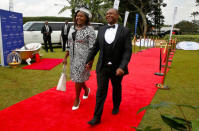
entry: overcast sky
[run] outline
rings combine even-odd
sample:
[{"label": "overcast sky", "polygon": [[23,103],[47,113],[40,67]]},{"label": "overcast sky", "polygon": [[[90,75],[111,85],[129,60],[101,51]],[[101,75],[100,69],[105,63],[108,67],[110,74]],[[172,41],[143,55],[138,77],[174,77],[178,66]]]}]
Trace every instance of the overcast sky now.
[{"label": "overcast sky", "polygon": [[[70,11],[66,11],[59,15],[58,14],[59,10],[63,7],[66,0],[13,0],[14,6],[14,11],[17,12],[23,13],[23,16],[65,16],[69,17],[71,15]],[[178,8],[177,15],[175,23],[176,23],[182,20],[188,20],[190,21],[194,19],[192,18],[190,14],[194,11],[198,11],[199,9],[199,7],[195,7],[195,0],[164,0],[165,3],[167,3],[167,7],[163,8],[163,14],[165,17],[165,24],[172,24],[172,20],[173,16],[174,8],[176,5]],[[8,10],[9,8],[9,0],[0,0],[0,9],[3,9]],[[196,19],[199,19],[199,17],[196,17]],[[57,4],[57,6],[54,5]]]}]

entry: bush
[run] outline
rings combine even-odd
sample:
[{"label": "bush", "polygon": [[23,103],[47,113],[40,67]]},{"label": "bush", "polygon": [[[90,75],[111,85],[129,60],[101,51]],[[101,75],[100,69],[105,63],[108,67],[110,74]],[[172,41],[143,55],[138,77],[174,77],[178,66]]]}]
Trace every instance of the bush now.
[{"label": "bush", "polygon": [[72,18],[64,17],[59,17],[47,16],[43,16],[41,17],[23,17],[23,23],[25,23],[29,21],[63,21],[64,23],[65,20],[72,21]]},{"label": "bush", "polygon": [[175,25],[175,27],[180,29],[180,31],[184,34],[189,33],[190,34],[197,33],[198,27],[198,25],[188,21],[183,21],[179,22],[179,23]]}]

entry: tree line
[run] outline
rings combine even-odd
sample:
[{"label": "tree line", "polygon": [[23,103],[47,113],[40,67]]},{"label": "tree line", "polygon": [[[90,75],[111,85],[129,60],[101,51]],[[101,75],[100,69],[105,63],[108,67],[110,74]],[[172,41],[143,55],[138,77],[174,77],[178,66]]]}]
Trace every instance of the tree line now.
[{"label": "tree line", "polygon": [[61,17],[47,16],[44,16],[40,17],[23,17],[23,24],[29,21],[60,21],[58,22],[63,21],[64,23],[65,20],[72,21],[72,18],[68,17]]},{"label": "tree line", "polygon": [[[134,30],[135,20],[135,14],[137,13],[140,15],[139,20],[138,30],[138,34],[145,36],[148,34],[146,33],[150,31],[154,28],[160,28],[164,23],[164,17],[162,14],[161,6],[165,7],[167,5],[162,1],[164,0],[121,0],[120,3],[119,12],[121,17],[120,18],[118,22],[123,23],[124,18],[125,14],[125,10],[130,12],[129,17],[127,22],[127,26],[133,30]],[[91,10],[91,12],[93,16],[92,21],[105,23],[105,14],[107,10],[108,9],[113,7],[114,0],[66,0],[66,5],[61,9],[59,13],[61,13],[65,11],[66,10],[71,9],[72,13],[72,17],[73,17],[75,12],[75,8],[84,6]],[[66,6],[68,5],[67,2],[71,6]]]},{"label": "tree line", "polygon": [[[199,22],[197,22],[196,17],[197,15],[198,17],[199,13],[198,11],[195,11],[191,13],[191,16],[193,16],[193,20],[192,22],[183,20],[184,21],[181,21],[175,25],[175,27],[180,29],[183,35],[184,34],[198,34],[199,32]],[[194,1],[196,2],[196,6],[199,6],[199,0]]]},{"label": "tree line", "polygon": [[[154,29],[160,29],[164,24],[164,16],[163,16],[161,7],[165,7],[166,5],[167,4],[162,1],[164,0],[121,0],[120,3],[119,11],[120,15],[119,23],[121,23],[122,25],[125,15],[125,11],[129,11],[129,17],[127,23],[127,27],[129,27],[133,32],[134,34],[135,22],[135,14],[138,13],[139,15],[139,21],[137,30],[137,34],[145,36]],[[63,13],[66,10],[70,9],[72,13],[72,18],[60,17],[24,17],[24,23],[28,21],[46,21],[44,20],[53,21],[64,21],[67,19],[68,21],[72,21],[72,19],[75,13],[75,8],[84,6],[90,10],[93,16],[92,20],[90,21],[97,22],[106,23],[105,16],[106,10],[113,7],[114,0],[66,0],[67,3],[65,4],[64,8],[60,9],[59,13]],[[188,29],[186,32],[190,32],[188,30],[193,30],[191,31],[197,32],[198,29],[196,24],[189,22],[183,21],[174,26],[180,28],[184,33],[184,30]],[[194,17],[194,21],[197,15],[199,15],[199,11],[197,11],[190,14]],[[196,0],[196,6],[199,6],[199,0]],[[67,2],[71,6],[66,6],[68,5]],[[186,29],[184,28],[187,27]]]}]

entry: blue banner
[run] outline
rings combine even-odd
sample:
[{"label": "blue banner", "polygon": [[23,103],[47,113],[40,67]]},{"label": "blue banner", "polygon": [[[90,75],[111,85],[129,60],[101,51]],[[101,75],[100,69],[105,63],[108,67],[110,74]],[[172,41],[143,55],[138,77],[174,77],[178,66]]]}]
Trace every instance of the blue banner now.
[{"label": "blue banner", "polygon": [[21,13],[12,12],[0,9],[0,24],[1,30],[0,28],[1,34],[0,32],[2,38],[0,44],[1,42],[1,54],[4,56],[1,56],[1,62],[3,66],[7,66],[8,65],[7,61],[7,57],[9,53],[10,53],[14,50],[20,48],[24,46],[24,42],[23,27],[23,17]]},{"label": "blue banner", "polygon": [[139,17],[139,16],[138,12],[136,15],[135,22],[135,34],[134,32],[135,36],[137,33],[137,29]]}]

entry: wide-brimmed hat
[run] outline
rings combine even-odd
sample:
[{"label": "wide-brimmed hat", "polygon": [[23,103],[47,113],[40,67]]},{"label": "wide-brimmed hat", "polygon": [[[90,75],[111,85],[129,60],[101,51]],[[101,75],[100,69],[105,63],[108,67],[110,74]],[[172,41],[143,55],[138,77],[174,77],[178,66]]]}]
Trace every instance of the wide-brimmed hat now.
[{"label": "wide-brimmed hat", "polygon": [[76,14],[78,11],[84,12],[90,19],[92,18],[92,14],[91,13],[88,9],[84,7],[79,7],[81,8],[76,8],[75,10]]}]

